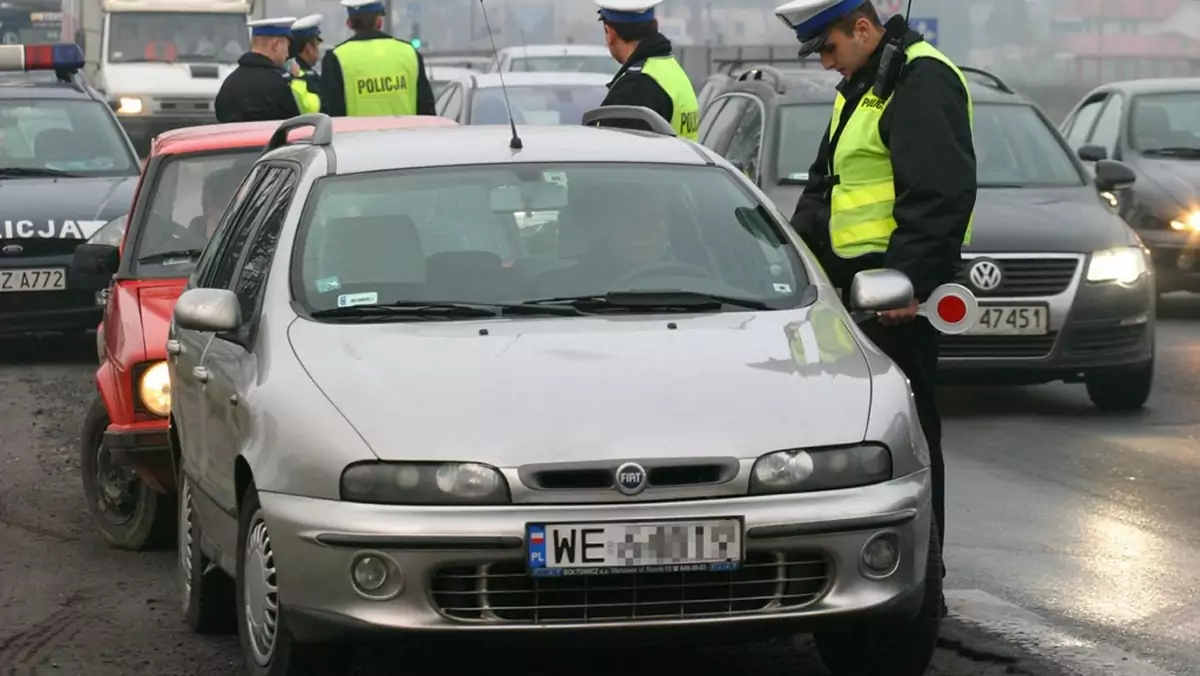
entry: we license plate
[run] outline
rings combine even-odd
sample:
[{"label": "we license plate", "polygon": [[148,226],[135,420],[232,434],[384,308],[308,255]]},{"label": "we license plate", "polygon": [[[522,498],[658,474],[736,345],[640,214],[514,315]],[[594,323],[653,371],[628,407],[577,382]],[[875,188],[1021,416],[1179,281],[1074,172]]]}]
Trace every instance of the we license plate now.
[{"label": "we license plate", "polygon": [[18,269],[0,270],[0,292],[28,292],[66,289],[65,268],[31,268],[29,269]]},{"label": "we license plate", "polygon": [[527,557],[530,573],[534,576],[601,575],[614,574],[670,572],[730,571],[740,568],[743,551],[743,522],[736,518],[705,520],[623,523],[526,524]]},{"label": "we license plate", "polygon": [[1049,309],[1045,306],[1013,306],[989,305],[980,307],[979,319],[968,333],[972,335],[1045,335],[1049,329]]}]

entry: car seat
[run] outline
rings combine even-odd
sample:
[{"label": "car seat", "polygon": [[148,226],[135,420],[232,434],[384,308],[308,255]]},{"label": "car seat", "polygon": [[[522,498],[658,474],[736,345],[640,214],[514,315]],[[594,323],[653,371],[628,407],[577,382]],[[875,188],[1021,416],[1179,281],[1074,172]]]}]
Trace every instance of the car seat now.
[{"label": "car seat", "polygon": [[427,293],[429,298],[434,300],[472,302],[498,302],[513,301],[516,296],[509,271],[505,270],[501,257],[493,252],[483,251],[446,251],[433,254],[427,259]]},{"label": "car seat", "polygon": [[33,150],[36,160],[46,164],[66,160],[72,160],[83,159],[87,155],[81,156],[78,150],[79,146],[76,134],[69,130],[57,128],[44,130],[35,137]]},{"label": "car seat", "polygon": [[427,264],[418,232],[411,218],[403,214],[332,219],[327,222],[323,248],[316,260],[317,275],[305,275],[306,284],[311,290],[316,288],[315,280],[336,279],[341,293],[376,292],[382,301],[388,299],[395,301],[421,298],[427,275]]}]

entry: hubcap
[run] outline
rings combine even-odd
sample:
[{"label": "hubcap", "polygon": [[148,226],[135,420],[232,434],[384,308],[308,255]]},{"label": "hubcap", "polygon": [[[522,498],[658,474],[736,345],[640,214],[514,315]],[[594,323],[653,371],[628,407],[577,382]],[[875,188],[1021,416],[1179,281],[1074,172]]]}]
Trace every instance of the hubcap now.
[{"label": "hubcap", "polygon": [[110,453],[104,443],[99,442],[96,449],[96,469],[95,476],[98,489],[98,508],[105,516],[107,520],[117,525],[125,524],[132,518],[136,510],[139,491],[139,482],[132,470],[121,467],[112,461]]},{"label": "hubcap", "polygon": [[247,538],[244,571],[244,604],[250,645],[258,664],[265,667],[270,664],[275,646],[278,617],[278,596],[275,566],[270,538],[260,510],[254,515]]},{"label": "hubcap", "polygon": [[193,506],[189,481],[184,477],[180,490],[181,494],[179,529],[179,546],[180,568],[182,581],[183,605],[185,613],[190,604],[190,597],[192,589],[193,564],[192,555],[193,540],[191,531]]}]

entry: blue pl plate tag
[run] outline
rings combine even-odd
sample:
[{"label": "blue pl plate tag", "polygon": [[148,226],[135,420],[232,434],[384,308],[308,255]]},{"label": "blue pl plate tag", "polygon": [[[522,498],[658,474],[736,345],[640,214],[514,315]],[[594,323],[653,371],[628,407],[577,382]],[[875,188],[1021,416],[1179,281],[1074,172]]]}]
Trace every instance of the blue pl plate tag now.
[{"label": "blue pl plate tag", "polygon": [[529,568],[545,568],[546,564],[546,556],[545,527],[541,525],[527,525],[528,556]]}]

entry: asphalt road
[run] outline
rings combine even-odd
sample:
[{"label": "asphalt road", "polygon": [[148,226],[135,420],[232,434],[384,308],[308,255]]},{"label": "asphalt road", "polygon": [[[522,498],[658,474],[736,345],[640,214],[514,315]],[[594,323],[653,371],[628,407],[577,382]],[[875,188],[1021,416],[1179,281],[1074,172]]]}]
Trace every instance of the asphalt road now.
[{"label": "asphalt road", "polygon": [[[1014,390],[955,390],[946,393],[950,503],[948,588],[970,591],[952,596],[952,609],[963,616],[948,623],[931,675],[966,676],[1061,673],[1024,646],[1058,657],[1081,645],[1113,645],[1154,660],[1175,674],[1200,674],[1200,575],[1195,565],[1200,532],[1195,526],[1200,494],[1200,335],[1200,298],[1172,302],[1159,326],[1159,380],[1148,410],[1133,416],[1100,416],[1089,406],[1081,387],[1060,385]],[[94,343],[87,339],[0,342],[0,675],[240,675],[237,640],[189,635],[177,611],[173,552],[127,553],[109,549],[91,527],[83,504],[78,467],[78,439],[85,409],[93,395]],[[633,676],[686,669],[694,673],[748,672],[758,675],[818,676],[823,673],[803,643],[718,651],[701,647],[688,651],[562,656],[567,673]],[[970,600],[977,591],[1036,612],[1062,634],[1038,630],[1032,638],[1001,622],[990,622]],[[458,654],[424,657],[433,674],[529,672],[528,659],[514,655],[512,667],[485,655],[486,663]],[[414,663],[411,656],[369,653],[348,657],[344,676],[354,673],[424,673],[394,666]],[[991,641],[981,636],[979,628],[1004,634]],[[1100,666],[1091,673],[1113,676],[1116,672]]]}]

